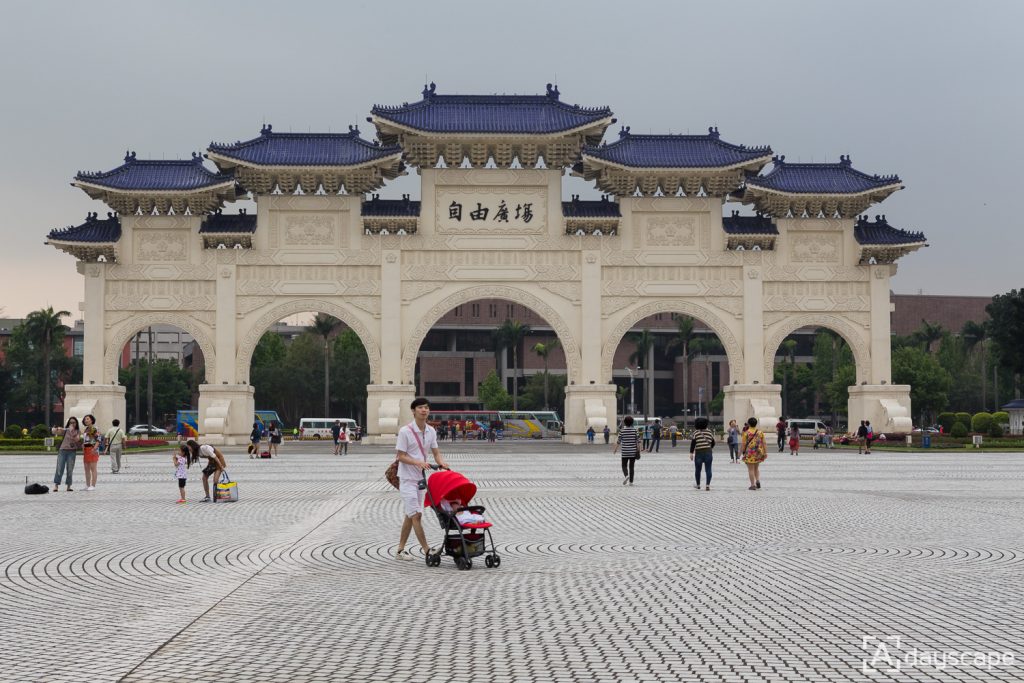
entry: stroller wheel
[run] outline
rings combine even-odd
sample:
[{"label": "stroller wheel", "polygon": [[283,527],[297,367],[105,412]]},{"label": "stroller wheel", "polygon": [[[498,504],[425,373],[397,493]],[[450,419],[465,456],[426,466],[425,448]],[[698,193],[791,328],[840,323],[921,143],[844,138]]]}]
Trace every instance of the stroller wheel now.
[{"label": "stroller wheel", "polygon": [[494,558],[491,556],[487,556],[485,559],[485,566],[488,568],[493,568],[494,566]]},{"label": "stroller wheel", "polygon": [[500,566],[501,560],[500,556],[496,554],[492,556],[492,563],[494,568],[496,568]]}]

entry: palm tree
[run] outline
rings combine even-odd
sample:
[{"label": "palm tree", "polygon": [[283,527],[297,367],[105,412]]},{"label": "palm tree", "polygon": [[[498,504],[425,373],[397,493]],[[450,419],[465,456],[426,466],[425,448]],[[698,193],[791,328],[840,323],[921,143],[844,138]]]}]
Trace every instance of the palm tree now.
[{"label": "palm tree", "polygon": [[653,414],[653,355],[655,344],[655,338],[649,329],[645,329],[638,333],[631,335],[631,340],[635,347],[635,351],[629,358],[630,362],[635,363],[639,366],[646,366],[647,378],[643,400],[644,415]]},{"label": "palm tree", "polygon": [[546,343],[537,342],[532,349],[535,353],[543,359],[544,369],[544,385],[543,389],[544,401],[544,406],[545,410],[549,410],[548,397],[548,358],[551,352],[559,346],[559,340],[557,337]]},{"label": "palm tree", "polygon": [[926,320],[922,319],[921,327],[917,331],[913,333],[914,337],[923,345],[923,348],[926,353],[931,353],[934,343],[941,340],[946,333],[941,324],[935,323],[930,323]]},{"label": "palm tree", "polygon": [[685,407],[688,401],[689,366],[691,357],[690,344],[695,340],[695,320],[689,316],[681,315],[676,318],[677,329],[675,335],[668,343],[665,353],[670,353],[678,347],[684,360],[683,367],[683,379],[684,423],[682,428],[686,429],[686,412]]},{"label": "palm tree", "polygon": [[323,338],[324,365],[324,417],[330,417],[329,382],[329,337],[340,321],[332,316],[325,314],[318,313],[315,317],[311,326],[312,331],[319,335]]},{"label": "palm tree", "polygon": [[65,332],[68,328],[61,322],[62,317],[71,315],[68,311],[61,310],[56,312],[50,307],[29,313],[24,322],[26,332],[35,347],[42,350],[44,373],[44,405],[45,425],[50,425],[52,401],[51,396],[51,354],[56,341],[62,340]]},{"label": "palm tree", "polygon": [[790,368],[783,367],[782,405],[782,409],[783,415],[789,415],[788,409],[787,386],[787,380],[795,362],[795,349],[797,345],[797,341],[790,338],[782,342],[781,347],[784,356],[789,358],[790,362]]},{"label": "palm tree", "polygon": [[981,365],[982,391],[982,410],[986,410],[987,404],[987,359],[986,355],[985,342],[988,337],[988,325],[984,323],[977,323],[973,321],[967,321],[964,325],[961,332],[965,345],[966,350],[970,352],[980,345]]},{"label": "palm tree", "polygon": [[531,329],[529,325],[516,321],[506,319],[495,333],[496,345],[511,348],[513,355],[513,410],[518,411],[518,350],[524,338],[530,333]]}]

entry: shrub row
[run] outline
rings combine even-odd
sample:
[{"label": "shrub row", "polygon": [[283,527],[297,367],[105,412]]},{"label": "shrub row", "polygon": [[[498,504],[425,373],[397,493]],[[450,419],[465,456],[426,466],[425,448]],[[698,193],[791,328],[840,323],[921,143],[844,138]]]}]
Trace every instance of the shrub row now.
[{"label": "shrub row", "polygon": [[[964,437],[970,432],[993,436],[1001,436],[1005,433],[1003,425],[1009,424],[1009,414],[1003,410],[994,413],[980,412],[973,415],[963,412],[943,412],[938,415],[937,420],[944,432],[956,437],[960,431]],[[962,429],[957,429],[957,425],[961,425]]]}]

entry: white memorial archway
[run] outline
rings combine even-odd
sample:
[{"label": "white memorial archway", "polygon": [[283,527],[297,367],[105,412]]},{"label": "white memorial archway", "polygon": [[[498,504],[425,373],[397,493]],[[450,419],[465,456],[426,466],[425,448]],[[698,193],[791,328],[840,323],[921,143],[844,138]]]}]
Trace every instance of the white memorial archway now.
[{"label": "white memorial archway", "polygon": [[[838,163],[790,164],[767,148],[725,143],[715,128],[702,135],[632,135],[626,127],[612,144],[600,144],[613,113],[562,103],[557,87],[537,96],[444,96],[430,85],[419,102],[371,111],[378,140],[365,140],[354,126],[345,134],[274,133],[268,125],[251,141],[210,145],[206,155],[218,168],[212,172],[199,155],[184,161],[146,161],[130,153],[123,165],[104,173],[78,173],[74,184],[120,213],[49,233],[49,243],[76,256],[86,281],[83,384],[66,387],[66,411],[124,418],[124,388],[117,385],[116,356],[131,334],[150,323],[172,323],[194,335],[206,358],[206,383],[200,388],[200,429],[210,442],[244,443],[254,412],[248,365],[259,337],[273,322],[295,312],[314,310],[329,313],[353,329],[366,347],[371,369],[367,414],[370,439],[388,442],[409,414],[416,354],[427,332],[440,317],[459,304],[490,296],[520,302],[548,321],[561,341],[567,359],[566,439],[581,442],[588,426],[616,425],[612,357],[625,331],[649,314],[670,311],[698,318],[722,340],[734,383],[726,387],[725,418],[776,417],[780,409],[779,386],[770,384],[775,353],[784,336],[805,325],[829,327],[849,341],[857,362],[857,386],[850,388],[849,418],[870,419],[880,432],[909,430],[909,387],[890,383],[889,284],[898,258],[926,244],[923,235],[890,227],[884,217],[858,218],[858,214],[902,187],[899,178],[862,174],[844,156]],[[421,178],[421,200],[382,200],[365,196],[403,172],[412,165]],[[613,197],[598,201],[562,200],[562,178],[568,168]],[[223,214],[220,207],[246,194],[256,200],[256,213]],[[751,205],[758,215],[725,214],[730,201]]]}]

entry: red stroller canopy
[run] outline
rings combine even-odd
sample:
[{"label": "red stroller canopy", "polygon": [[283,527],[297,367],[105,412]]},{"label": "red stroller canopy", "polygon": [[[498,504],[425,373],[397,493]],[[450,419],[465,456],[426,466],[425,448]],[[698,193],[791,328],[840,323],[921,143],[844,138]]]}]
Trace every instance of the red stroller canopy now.
[{"label": "red stroller canopy", "polygon": [[442,470],[435,473],[428,477],[427,482],[429,493],[426,502],[429,507],[436,507],[440,505],[441,501],[446,499],[452,502],[457,502],[463,506],[469,505],[477,490],[477,486],[458,472]]}]

